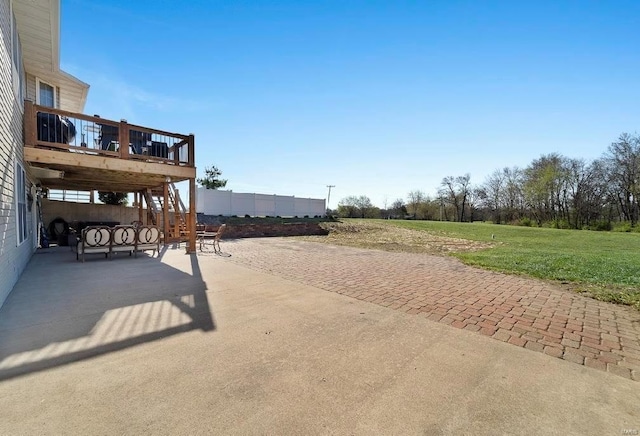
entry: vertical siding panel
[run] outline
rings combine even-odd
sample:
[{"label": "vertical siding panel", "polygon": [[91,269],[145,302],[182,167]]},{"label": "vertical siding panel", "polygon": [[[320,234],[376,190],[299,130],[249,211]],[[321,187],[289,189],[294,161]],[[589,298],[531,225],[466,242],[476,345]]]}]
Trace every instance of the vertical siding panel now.
[{"label": "vertical siding panel", "polygon": [[26,74],[26,99],[31,101],[36,102],[36,77],[30,74]]}]

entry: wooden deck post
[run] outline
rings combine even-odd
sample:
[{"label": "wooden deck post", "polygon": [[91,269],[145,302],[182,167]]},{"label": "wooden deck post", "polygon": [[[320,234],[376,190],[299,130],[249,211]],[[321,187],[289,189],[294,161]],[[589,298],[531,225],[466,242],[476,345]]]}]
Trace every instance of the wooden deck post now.
[{"label": "wooden deck post", "polygon": [[24,139],[25,146],[34,147],[37,142],[37,118],[35,109],[32,101],[28,100],[24,100],[24,132],[25,136]]},{"label": "wooden deck post", "polygon": [[179,165],[180,161],[180,152],[182,148],[183,147],[179,147],[176,145],[174,145],[173,158],[174,165]]},{"label": "wooden deck post", "polygon": [[164,240],[165,246],[168,242],[170,225],[169,224],[169,202],[168,198],[169,196],[168,192],[169,188],[169,182],[164,181],[163,186],[163,224]]},{"label": "wooden deck post", "polygon": [[[196,208],[196,180],[192,177],[189,181],[189,205],[188,224],[189,244],[188,242],[187,253],[196,253],[196,223],[197,219]],[[193,144],[194,141],[190,140],[190,149],[189,160],[192,156]]]},{"label": "wooden deck post", "polygon": [[121,120],[119,127],[119,133],[118,137],[119,143],[119,153],[121,159],[129,159],[129,143],[130,142],[129,135],[129,129],[128,124],[126,120]]},{"label": "wooden deck post", "polygon": [[174,237],[177,237],[181,242],[180,225],[180,220],[179,197],[179,191],[178,189],[174,189],[174,206],[173,204],[174,212]]},{"label": "wooden deck post", "polygon": [[138,217],[140,222],[143,222],[143,195],[142,191],[136,193],[138,201]]},{"label": "wooden deck post", "polygon": [[195,145],[195,139],[193,134],[189,134],[188,145],[188,165],[191,166],[195,166],[195,157],[194,153]]},{"label": "wooden deck post", "polygon": [[[196,181],[195,177],[189,179],[189,207],[188,226],[189,236],[188,253],[196,253],[196,237],[197,239],[196,230],[197,217],[196,206]],[[189,134],[188,143],[188,165],[195,167],[195,138],[194,134]]]}]

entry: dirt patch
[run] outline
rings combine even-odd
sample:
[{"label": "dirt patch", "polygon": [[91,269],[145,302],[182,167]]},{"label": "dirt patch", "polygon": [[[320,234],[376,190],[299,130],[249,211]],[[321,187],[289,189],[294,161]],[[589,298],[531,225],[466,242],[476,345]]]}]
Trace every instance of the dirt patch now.
[{"label": "dirt patch", "polygon": [[441,236],[422,231],[401,228],[389,225],[370,223],[356,223],[326,222],[319,225],[330,232],[327,236],[306,236],[300,238],[308,241],[364,248],[370,248],[398,252],[426,253],[431,254],[443,254],[474,251],[493,247],[495,244]]}]

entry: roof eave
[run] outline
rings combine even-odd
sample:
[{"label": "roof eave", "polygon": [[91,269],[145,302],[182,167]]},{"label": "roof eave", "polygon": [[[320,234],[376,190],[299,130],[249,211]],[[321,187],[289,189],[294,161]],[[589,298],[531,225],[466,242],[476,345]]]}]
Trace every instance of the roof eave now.
[{"label": "roof eave", "polygon": [[[67,96],[66,105],[63,109],[78,112],[83,112],[88,93],[89,85],[60,69],[60,0],[14,0],[14,11],[16,18],[18,31],[22,44],[25,71],[43,80],[47,80],[61,87],[63,93],[66,86],[76,89],[73,96]],[[41,41],[48,40],[50,49],[45,51],[36,45],[30,46],[31,41]],[[35,18],[39,16],[40,19],[32,19],[31,15]]]}]

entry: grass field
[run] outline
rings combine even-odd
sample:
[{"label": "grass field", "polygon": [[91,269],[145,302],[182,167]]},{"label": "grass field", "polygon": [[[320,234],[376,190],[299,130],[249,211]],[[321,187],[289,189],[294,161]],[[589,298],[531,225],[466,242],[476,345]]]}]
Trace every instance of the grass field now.
[{"label": "grass field", "polygon": [[346,220],[348,224],[381,225],[403,228],[438,237],[462,239],[490,244],[490,248],[448,252],[467,264],[508,273],[523,274],[539,278],[559,281],[574,290],[602,300],[630,305],[640,310],[640,233],[602,232],[523,227],[478,223],[458,223],[425,221],[377,220]]}]

